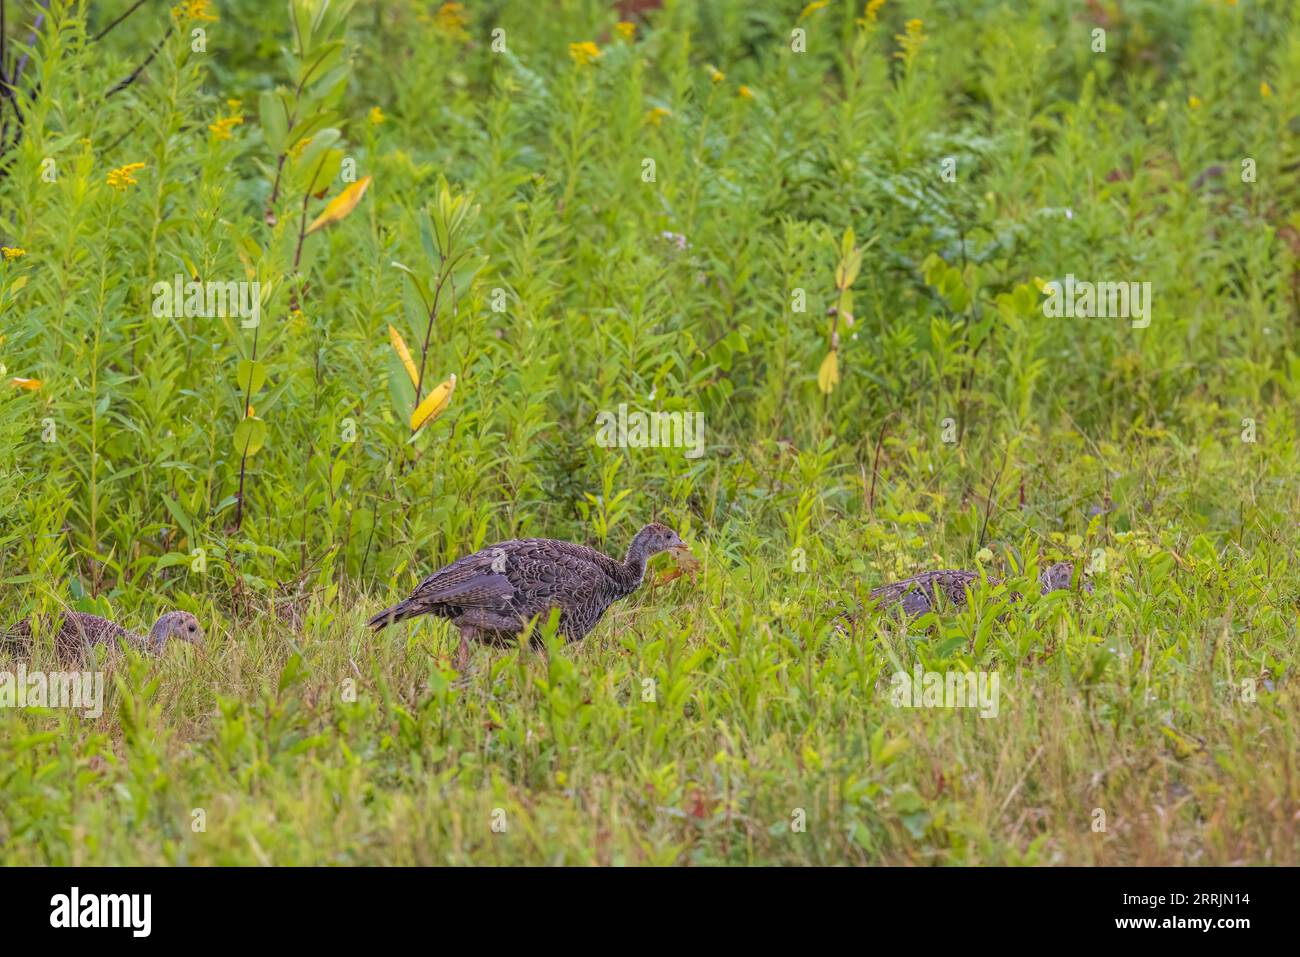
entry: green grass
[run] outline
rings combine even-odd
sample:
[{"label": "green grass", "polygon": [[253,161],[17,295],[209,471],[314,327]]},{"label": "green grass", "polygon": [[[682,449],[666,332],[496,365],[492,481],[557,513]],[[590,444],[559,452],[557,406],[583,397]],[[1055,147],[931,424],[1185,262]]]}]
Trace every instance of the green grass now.
[{"label": "green grass", "polygon": [[[25,69],[22,137],[0,158],[0,243],[27,251],[0,267],[0,621],[67,607],[106,613],[140,631],[171,606],[194,611],[208,631],[208,647],[113,662],[104,715],[0,707],[0,861],[7,863],[1300,864],[1300,728],[1297,689],[1300,341],[1300,13],[1287,1],[1000,4],[888,0],[868,23],[861,4],[669,3],[624,38],[603,3],[475,4],[461,18],[428,3],[359,3],[332,30],[292,31],[287,9],[233,0],[169,33],[166,7],[148,3],[98,41],[89,41],[130,5],[53,2]],[[620,552],[652,516],[677,528],[702,562],[694,576],[654,584],[613,608],[586,642],[538,652],[478,649],[465,682],[451,668],[456,636],[447,622],[419,621],[371,636],[363,622],[441,564],[502,538],[544,534]],[[980,566],[1010,582],[978,589],[970,608],[904,624],[867,606],[871,588],[927,568]],[[180,273],[223,282],[257,279],[268,293],[256,333],[233,318],[155,317],[153,285]],[[1152,283],[1153,320],[1046,318],[1036,281],[1064,278]],[[891,706],[890,678],[915,667],[999,675],[999,713]],[[618,407],[703,413],[707,451],[599,446],[595,418]],[[408,422],[416,392],[389,342],[390,323],[425,365],[420,391],[457,375],[449,405],[413,436]],[[1038,596],[1025,577],[1061,557],[1090,564],[1094,593]],[[370,188],[345,220],[299,238],[354,172]],[[113,91],[163,36],[160,52],[134,83]],[[834,347],[840,380],[827,394],[818,377]],[[9,27],[10,54],[31,30],[26,9]],[[136,162],[135,185],[110,187],[109,172]],[[861,255],[857,277],[837,284],[837,263]],[[586,40],[602,52],[584,66],[569,51]]]}]

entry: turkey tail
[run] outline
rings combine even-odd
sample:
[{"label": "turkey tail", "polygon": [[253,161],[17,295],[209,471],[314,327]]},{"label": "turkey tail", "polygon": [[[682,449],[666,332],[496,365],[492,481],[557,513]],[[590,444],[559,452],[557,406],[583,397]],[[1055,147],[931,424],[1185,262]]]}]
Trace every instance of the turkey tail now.
[{"label": "turkey tail", "polygon": [[413,606],[410,598],[386,609],[374,616],[367,622],[367,626],[377,632],[390,625],[422,614],[424,610]]}]

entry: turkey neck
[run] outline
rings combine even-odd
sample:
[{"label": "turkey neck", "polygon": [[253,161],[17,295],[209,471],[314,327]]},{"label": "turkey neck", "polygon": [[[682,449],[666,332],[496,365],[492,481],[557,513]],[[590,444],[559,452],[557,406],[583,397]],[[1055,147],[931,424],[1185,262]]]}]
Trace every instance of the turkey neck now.
[{"label": "turkey neck", "polygon": [[157,654],[161,654],[167,639],[167,626],[165,616],[158,618],[147,637],[135,636],[137,645]]},{"label": "turkey neck", "polygon": [[648,555],[640,542],[634,541],[629,548],[624,562],[616,564],[618,570],[617,579],[619,598],[623,598],[637,590],[643,581]]}]

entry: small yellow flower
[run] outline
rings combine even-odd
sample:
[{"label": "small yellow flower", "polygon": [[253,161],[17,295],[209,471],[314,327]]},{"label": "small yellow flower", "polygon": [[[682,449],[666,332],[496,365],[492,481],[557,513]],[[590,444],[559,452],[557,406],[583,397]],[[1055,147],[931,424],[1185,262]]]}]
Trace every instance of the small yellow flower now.
[{"label": "small yellow flower", "polygon": [[299,141],[289,148],[287,152],[290,157],[296,159],[301,156],[304,151],[311,142],[313,137],[307,137]]},{"label": "small yellow flower", "polygon": [[895,57],[903,60],[909,66],[915,59],[928,38],[923,31],[923,22],[919,19],[911,19],[905,25],[905,33],[896,35],[894,39],[899,42],[901,49],[895,53]]},{"label": "small yellow flower", "polygon": [[1198,109],[1202,106],[1202,101],[1194,95],[1188,97],[1188,106],[1192,109]]},{"label": "small yellow flower", "polygon": [[210,0],[186,0],[178,5],[171,8],[171,16],[178,20],[193,20],[207,22],[217,22],[220,18],[209,9]]},{"label": "small yellow flower", "polygon": [[864,11],[866,23],[875,23],[879,9],[883,6],[886,0],[869,0]]},{"label": "small yellow flower", "polygon": [[588,65],[593,62],[600,56],[601,52],[596,44],[590,41],[586,41],[578,43],[570,43],[569,48],[569,54],[576,64],[580,66]]},{"label": "small yellow flower", "polygon": [[621,21],[615,25],[615,30],[626,40],[633,40],[636,28],[634,23],[627,21]]},{"label": "small yellow flower", "polygon": [[706,70],[709,72],[711,81],[715,84],[719,84],[725,80],[725,74],[721,71],[711,64],[706,65]]},{"label": "small yellow flower", "polygon": [[232,127],[243,124],[243,117],[239,115],[235,115],[217,119],[214,123],[209,124],[208,128],[211,132],[215,140],[230,140],[233,138],[231,132]]},{"label": "small yellow flower", "polygon": [[26,250],[19,247],[10,247],[4,246],[0,248],[0,252],[3,256],[3,261],[8,262],[26,255]]},{"label": "small yellow flower", "polygon": [[376,105],[371,108],[368,115],[369,122],[373,125],[381,125],[385,120],[385,116],[380,106]]},{"label": "small yellow flower", "polygon": [[1259,89],[1261,97],[1266,98],[1271,97],[1273,91],[1267,81],[1261,81]]},{"label": "small yellow flower", "polygon": [[108,173],[106,180],[106,184],[122,193],[130,186],[138,184],[133,175],[138,171],[144,169],[146,164],[142,163],[131,163],[113,170]]},{"label": "small yellow flower", "polygon": [[235,98],[227,98],[227,104],[232,113],[238,113],[242,105],[242,100]]},{"label": "small yellow flower", "polygon": [[740,85],[738,89],[738,94],[741,98],[748,99],[753,99],[754,95],[751,89],[746,85]]},{"label": "small yellow flower", "polygon": [[467,21],[463,4],[455,2],[449,2],[443,4],[436,13],[434,20],[434,26],[440,32],[457,40],[464,41],[469,40],[469,35],[466,30]]},{"label": "small yellow flower", "polygon": [[657,126],[661,125],[663,118],[671,115],[671,111],[663,107],[655,107],[646,113],[645,122],[650,125]]}]

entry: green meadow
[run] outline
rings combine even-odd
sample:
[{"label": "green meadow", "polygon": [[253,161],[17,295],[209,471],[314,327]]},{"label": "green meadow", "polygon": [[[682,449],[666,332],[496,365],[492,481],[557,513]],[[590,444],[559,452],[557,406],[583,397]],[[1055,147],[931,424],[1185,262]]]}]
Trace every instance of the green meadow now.
[{"label": "green meadow", "polygon": [[[144,633],[164,610],[193,612],[206,644],[96,651],[103,709],[19,705],[16,675],[65,670],[43,639],[30,657],[0,650],[0,864],[1300,865],[1300,445],[1300,8],[1288,0],[896,0],[439,3],[434,0],[5,1],[0,151],[0,625],[78,609]],[[655,519],[681,533],[697,562],[654,558],[646,583],[577,644],[540,619],[518,648],[475,647],[467,672],[455,669],[456,628],[424,617],[373,634],[364,623],[442,565],[505,538],[565,538],[621,557],[638,528]],[[930,569],[980,570],[967,604],[904,619],[870,601],[871,589]],[[996,678],[993,708],[897,700],[899,673]],[[1092,588],[1039,594],[1037,571],[1065,559]]]}]

